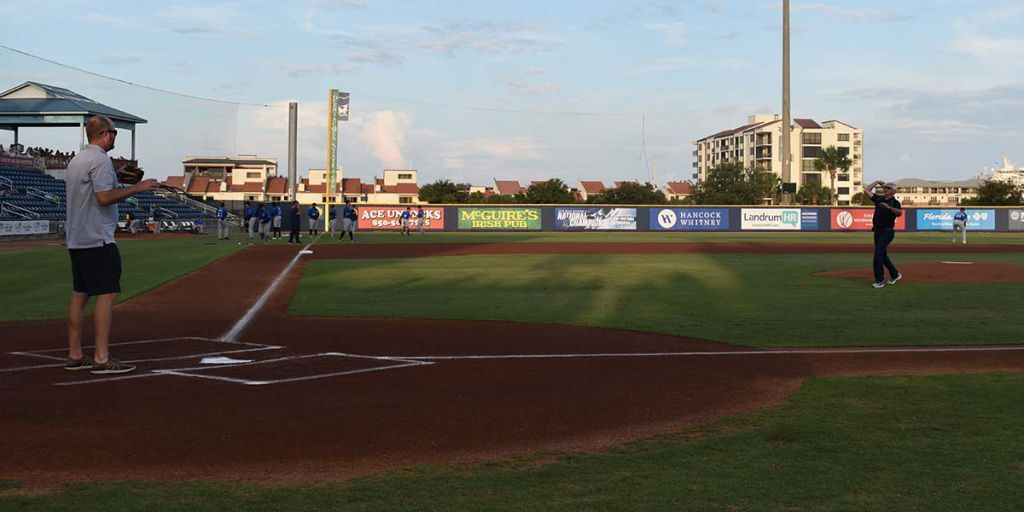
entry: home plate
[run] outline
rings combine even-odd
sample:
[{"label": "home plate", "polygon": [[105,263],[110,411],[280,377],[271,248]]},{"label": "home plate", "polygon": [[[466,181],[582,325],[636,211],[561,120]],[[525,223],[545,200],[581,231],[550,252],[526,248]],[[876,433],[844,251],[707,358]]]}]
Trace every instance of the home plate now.
[{"label": "home plate", "polygon": [[945,264],[962,265],[969,265],[974,264],[974,262],[958,261],[944,261],[941,263]]},{"label": "home plate", "polygon": [[228,357],[204,357],[200,362],[200,364],[234,364],[249,363],[254,360],[236,359]]}]

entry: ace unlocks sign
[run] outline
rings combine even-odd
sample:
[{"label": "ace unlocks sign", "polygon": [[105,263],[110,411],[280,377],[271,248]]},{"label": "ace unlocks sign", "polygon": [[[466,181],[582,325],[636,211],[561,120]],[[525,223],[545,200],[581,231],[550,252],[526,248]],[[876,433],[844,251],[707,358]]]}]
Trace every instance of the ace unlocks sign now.
[{"label": "ace unlocks sign", "polygon": [[[358,230],[401,230],[401,216],[406,207],[373,207],[357,205],[359,213]],[[424,207],[424,230],[437,231],[444,229],[444,209],[440,207]],[[412,222],[411,227],[417,229],[417,208],[410,209]]]},{"label": "ace unlocks sign", "polygon": [[458,230],[507,230],[511,231],[522,230],[541,230],[541,208],[458,208]]}]

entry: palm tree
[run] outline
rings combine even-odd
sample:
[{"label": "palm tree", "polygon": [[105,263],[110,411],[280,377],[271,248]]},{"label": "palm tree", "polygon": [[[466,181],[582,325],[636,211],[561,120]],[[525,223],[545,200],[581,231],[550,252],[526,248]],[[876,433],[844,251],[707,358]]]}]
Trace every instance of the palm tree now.
[{"label": "palm tree", "polygon": [[832,200],[832,204],[837,204],[838,196],[835,185],[836,173],[840,170],[847,174],[853,162],[847,157],[847,153],[841,152],[840,149],[834,146],[829,146],[823,149],[819,157],[815,160],[814,165],[816,171],[821,172],[828,172],[831,180]]}]

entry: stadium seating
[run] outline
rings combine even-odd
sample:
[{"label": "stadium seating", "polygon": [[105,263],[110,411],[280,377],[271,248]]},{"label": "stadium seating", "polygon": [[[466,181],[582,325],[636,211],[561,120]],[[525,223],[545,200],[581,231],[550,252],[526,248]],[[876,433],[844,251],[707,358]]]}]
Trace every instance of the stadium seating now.
[{"label": "stadium seating", "polygon": [[[34,213],[41,219],[62,222],[66,220],[66,182],[32,169],[6,166],[0,166],[0,188],[5,192],[0,198],[0,203],[16,206]],[[172,198],[148,192],[134,196],[133,200],[118,204],[119,219],[124,219],[126,214],[131,214],[133,218],[144,220],[152,216],[152,211],[159,211],[163,227],[178,231],[190,231],[197,219],[205,219],[207,225],[211,224],[211,215],[183,204]],[[0,214],[0,220],[18,220],[22,217]]]}]

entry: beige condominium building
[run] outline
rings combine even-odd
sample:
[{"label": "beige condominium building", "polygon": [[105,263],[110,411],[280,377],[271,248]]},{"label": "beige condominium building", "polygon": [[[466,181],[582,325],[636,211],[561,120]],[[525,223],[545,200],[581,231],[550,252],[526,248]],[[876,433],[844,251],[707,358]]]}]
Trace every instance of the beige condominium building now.
[{"label": "beige condominium building", "polygon": [[[795,183],[797,189],[806,184],[818,184],[829,188],[831,182],[828,174],[815,171],[814,162],[824,148],[834,146],[845,152],[853,163],[847,173],[837,172],[835,185],[839,204],[849,204],[853,195],[861,190],[863,181],[863,130],[837,120],[832,120],[819,123],[811,119],[794,119],[790,145],[792,154],[791,183]],[[751,115],[745,125],[716,133],[695,142],[696,148],[693,153],[697,180],[705,180],[708,172],[718,165],[730,162],[740,162],[747,168],[773,173],[782,178],[781,145],[782,123],[779,115]]]},{"label": "beige condominium building", "polygon": [[897,197],[904,206],[953,206],[961,204],[963,200],[976,197],[981,180],[976,178],[967,180],[955,181],[942,181],[908,178],[895,181],[898,188]]}]

